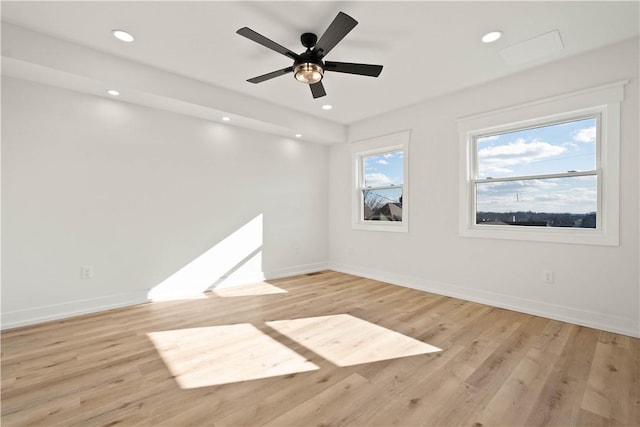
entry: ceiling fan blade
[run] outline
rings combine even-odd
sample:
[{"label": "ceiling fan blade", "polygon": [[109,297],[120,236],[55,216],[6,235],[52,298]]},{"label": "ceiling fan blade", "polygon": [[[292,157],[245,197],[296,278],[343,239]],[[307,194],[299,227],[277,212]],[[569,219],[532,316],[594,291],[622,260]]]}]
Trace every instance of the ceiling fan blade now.
[{"label": "ceiling fan blade", "polygon": [[309,84],[314,99],[317,98],[325,96],[326,94],[324,87],[321,81],[318,82],[313,84]]},{"label": "ceiling fan blade", "polygon": [[259,76],[249,79],[246,81],[253,83],[260,83],[273,78],[289,73],[293,71],[293,67],[289,67],[282,69],[278,70]]},{"label": "ceiling fan blade", "polygon": [[322,58],[330,52],[358,23],[355,19],[342,12],[339,12],[335,19],[334,19],[325,32],[320,38],[316,44],[313,50],[314,53],[319,53],[319,57]]},{"label": "ceiling fan blade", "polygon": [[254,31],[247,27],[244,27],[238,30],[237,29],[237,34],[241,35],[255,42],[284,55],[294,60],[299,58],[299,55],[293,52],[277,43]]},{"label": "ceiling fan blade", "polygon": [[364,64],[354,63],[338,62],[326,61],[325,64],[324,70],[329,71],[362,75],[367,76],[378,77],[384,67],[381,65]]}]

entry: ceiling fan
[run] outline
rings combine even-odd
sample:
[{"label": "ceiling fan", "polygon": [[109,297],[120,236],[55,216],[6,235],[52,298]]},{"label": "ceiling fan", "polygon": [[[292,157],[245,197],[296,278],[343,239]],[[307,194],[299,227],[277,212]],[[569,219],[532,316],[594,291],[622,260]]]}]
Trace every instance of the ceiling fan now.
[{"label": "ceiling fan", "polygon": [[322,59],[359,23],[354,19],[345,13],[339,12],[320,39],[314,33],[305,33],[301,35],[301,43],[307,49],[303,53],[297,54],[247,27],[240,28],[237,33],[253,41],[288,57],[294,61],[291,66],[246,80],[252,83],[260,83],[279,76],[293,72],[296,80],[309,85],[314,99],[327,95],[321,80],[325,71],[337,72],[376,77],[381,73],[383,66],[367,64],[325,61]]}]

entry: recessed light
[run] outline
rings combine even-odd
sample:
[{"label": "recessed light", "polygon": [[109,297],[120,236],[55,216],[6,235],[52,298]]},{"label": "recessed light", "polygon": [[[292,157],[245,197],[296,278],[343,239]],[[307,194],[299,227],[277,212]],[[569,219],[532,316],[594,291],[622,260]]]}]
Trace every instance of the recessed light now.
[{"label": "recessed light", "polygon": [[134,37],[129,33],[125,31],[121,30],[113,30],[112,33],[116,38],[124,42],[132,42],[134,41]]},{"label": "recessed light", "polygon": [[321,108],[324,110],[331,110],[333,108],[332,105],[326,104],[324,106],[323,104]]},{"label": "recessed light", "polygon": [[298,133],[296,134],[295,135],[296,138],[301,138],[302,136],[302,134]]},{"label": "recessed light", "polygon": [[222,117],[222,120],[226,122],[232,121],[231,120],[231,118],[226,116]]},{"label": "recessed light", "polygon": [[107,90],[107,93],[112,96],[116,96],[120,95],[119,91],[115,90]]},{"label": "recessed light", "polygon": [[499,39],[502,35],[502,31],[493,31],[486,34],[482,37],[482,41],[485,43],[490,43],[495,41]]}]

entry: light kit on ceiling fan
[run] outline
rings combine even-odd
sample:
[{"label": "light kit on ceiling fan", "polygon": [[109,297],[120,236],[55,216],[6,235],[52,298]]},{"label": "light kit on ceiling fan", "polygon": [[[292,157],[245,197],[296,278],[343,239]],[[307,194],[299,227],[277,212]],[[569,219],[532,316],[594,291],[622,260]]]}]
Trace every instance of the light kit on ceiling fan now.
[{"label": "light kit on ceiling fan", "polygon": [[305,33],[301,35],[301,44],[308,49],[296,59],[293,70],[295,79],[303,83],[310,84],[318,83],[323,78],[324,72],[322,60],[315,59],[311,49],[316,45],[317,37],[314,33]]},{"label": "light kit on ceiling fan", "polygon": [[297,65],[294,69],[294,77],[299,81],[303,83],[309,84],[313,84],[319,82],[323,77],[324,70],[320,65],[313,63],[304,63]]},{"label": "light kit on ceiling fan", "polygon": [[322,80],[326,71],[330,71],[374,77],[379,77],[383,67],[379,65],[326,61],[322,59],[359,23],[354,19],[345,13],[339,12],[320,39],[314,33],[305,33],[301,35],[301,43],[307,49],[303,53],[297,54],[247,27],[240,28],[237,33],[251,40],[290,58],[294,61],[294,65],[246,80],[252,83],[260,83],[285,74],[293,73],[295,79],[310,86],[313,98],[318,98],[326,95]]}]

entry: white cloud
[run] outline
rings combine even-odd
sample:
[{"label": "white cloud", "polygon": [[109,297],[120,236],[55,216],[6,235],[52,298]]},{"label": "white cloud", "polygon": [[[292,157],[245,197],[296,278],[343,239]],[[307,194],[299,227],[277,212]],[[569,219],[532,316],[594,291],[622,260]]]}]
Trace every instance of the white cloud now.
[{"label": "white cloud", "polygon": [[365,179],[365,181],[366,185],[375,186],[377,186],[388,185],[392,183],[392,180],[387,176],[381,173],[369,173],[371,174],[366,174]]},{"label": "white cloud", "polygon": [[381,159],[377,161],[377,163],[383,165],[387,165],[389,164],[386,160],[382,159]]},{"label": "white cloud", "polygon": [[531,163],[559,155],[566,151],[565,147],[551,144],[547,142],[535,139],[535,140],[528,142],[524,138],[520,138],[512,142],[483,148],[478,151],[479,169],[480,174],[484,175],[497,174],[502,174],[513,172],[512,167]]},{"label": "white cloud", "polygon": [[588,143],[596,141],[596,126],[591,126],[591,127],[580,129],[574,132],[572,136],[572,139],[577,142],[581,142]]},{"label": "white cloud", "polygon": [[394,157],[395,154],[393,153],[387,153],[382,156],[385,158],[390,158]]},{"label": "white cloud", "polygon": [[579,145],[573,142],[563,142],[562,145],[570,150],[575,150],[573,151],[580,150],[580,149]]},{"label": "white cloud", "polygon": [[553,212],[560,213],[567,212],[584,213],[596,210],[597,193],[596,180],[592,177],[579,177],[585,180],[574,178],[546,179],[484,183],[478,186],[478,210],[504,212],[515,211]]},{"label": "white cloud", "polygon": [[491,135],[489,136],[479,137],[477,141],[481,143],[498,140],[500,137],[500,135]]},{"label": "white cloud", "polygon": [[520,138],[505,145],[494,146],[481,149],[478,154],[479,158],[503,158],[507,157],[528,158],[541,158],[553,156],[561,153],[565,150],[563,147],[550,144],[536,139],[530,142],[526,142],[524,138]]}]

